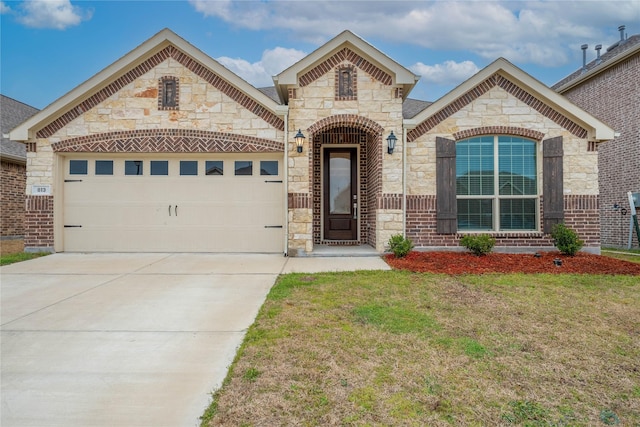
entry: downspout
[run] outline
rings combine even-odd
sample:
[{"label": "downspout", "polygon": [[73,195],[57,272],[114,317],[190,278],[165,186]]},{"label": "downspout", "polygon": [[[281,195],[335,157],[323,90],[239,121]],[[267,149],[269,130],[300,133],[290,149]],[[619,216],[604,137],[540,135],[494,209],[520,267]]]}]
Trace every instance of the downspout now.
[{"label": "downspout", "polygon": [[289,170],[288,159],[288,117],[288,109],[284,116],[284,166],[283,164],[284,174],[283,180],[284,188],[284,233],[284,256],[287,257],[288,255],[288,218],[289,220],[288,211],[288,174]]},{"label": "downspout", "polygon": [[402,233],[405,238],[407,237],[406,232],[407,210],[407,151],[407,129],[403,124],[402,133],[402,142],[403,166],[402,171],[403,169],[402,177],[403,195],[402,212],[403,210],[402,229]]}]

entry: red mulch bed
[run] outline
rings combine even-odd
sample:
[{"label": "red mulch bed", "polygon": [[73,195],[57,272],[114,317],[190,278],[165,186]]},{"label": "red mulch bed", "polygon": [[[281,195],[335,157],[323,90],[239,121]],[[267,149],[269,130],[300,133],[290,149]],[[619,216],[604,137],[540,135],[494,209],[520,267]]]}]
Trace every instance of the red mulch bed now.
[{"label": "red mulch bed", "polygon": [[[579,253],[572,257],[563,255],[558,252],[540,252],[538,258],[532,254],[519,254],[493,253],[483,256],[477,256],[467,252],[409,252],[405,258],[396,258],[392,253],[385,256],[386,262],[394,268],[416,272],[426,272],[450,274],[516,273],[575,273],[621,275],[640,275],[640,264],[598,255]],[[557,267],[554,263],[554,259],[562,260],[562,265]]]}]

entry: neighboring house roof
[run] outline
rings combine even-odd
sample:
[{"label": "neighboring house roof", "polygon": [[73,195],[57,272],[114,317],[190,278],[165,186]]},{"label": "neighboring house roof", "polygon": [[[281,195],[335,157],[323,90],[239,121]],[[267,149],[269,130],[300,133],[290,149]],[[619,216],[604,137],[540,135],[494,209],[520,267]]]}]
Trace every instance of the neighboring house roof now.
[{"label": "neighboring house roof", "polygon": [[288,98],[287,85],[298,85],[300,76],[310,71],[319,64],[331,57],[341,50],[346,48],[373,65],[390,74],[394,84],[403,86],[403,98],[406,98],[420,78],[412,72],[361,38],[350,31],[346,30],[341,33],[290,67],[273,77],[274,82],[280,98],[287,104]]},{"label": "neighboring house roof", "polygon": [[19,142],[13,141],[9,139],[9,132],[14,128],[38,112],[40,110],[6,96],[0,94],[0,126],[1,130],[0,157],[15,161],[22,163],[26,162],[26,148],[24,144]]},{"label": "neighboring house roof", "polygon": [[57,119],[64,114],[83,109],[83,102],[147,59],[170,47],[173,47],[193,59],[227,83],[276,116],[284,116],[287,109],[259,90],[192,45],[169,29],[164,29],[151,38],[74,89],[51,104],[11,132],[11,139],[21,141],[25,141],[35,137],[35,133]]},{"label": "neighboring house roof", "polygon": [[452,104],[460,105],[468,95],[472,91],[492,76],[497,75],[501,76],[554,110],[562,114],[584,128],[587,132],[587,139],[591,141],[604,141],[614,139],[614,130],[590,114],[578,107],[544,84],[523,71],[503,58],[499,58],[448,93],[441,98],[431,104],[411,119],[404,119],[405,126],[409,129],[414,129],[433,116],[439,113],[447,116],[451,114]]},{"label": "neighboring house roof", "polygon": [[600,62],[596,59],[588,63],[584,69],[582,67],[564,78],[552,86],[553,89],[560,93],[564,92],[586,80],[600,73],[631,56],[640,52],[640,34],[629,37],[625,40],[617,42],[608,48],[606,53],[600,56]]}]

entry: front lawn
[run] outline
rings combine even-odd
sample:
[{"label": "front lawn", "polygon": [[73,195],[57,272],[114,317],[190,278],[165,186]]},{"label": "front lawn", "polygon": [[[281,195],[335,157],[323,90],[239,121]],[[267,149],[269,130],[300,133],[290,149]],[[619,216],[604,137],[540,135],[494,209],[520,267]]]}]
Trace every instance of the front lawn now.
[{"label": "front lawn", "polygon": [[40,257],[42,256],[49,255],[49,253],[44,253],[42,252],[32,253],[19,252],[17,253],[8,254],[0,256],[0,266],[8,265],[13,263],[25,261]]},{"label": "front lawn", "polygon": [[227,378],[204,417],[203,425],[253,426],[316,425],[499,425],[556,426],[640,425],[640,282],[637,276],[616,276],[557,274],[499,274],[450,276],[399,271],[285,275],[278,280],[249,331]]}]

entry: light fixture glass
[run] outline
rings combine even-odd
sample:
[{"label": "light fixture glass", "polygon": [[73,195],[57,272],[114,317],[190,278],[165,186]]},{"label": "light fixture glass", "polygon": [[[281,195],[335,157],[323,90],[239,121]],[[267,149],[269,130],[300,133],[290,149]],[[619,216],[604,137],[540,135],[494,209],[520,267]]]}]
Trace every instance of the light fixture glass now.
[{"label": "light fixture glass", "polygon": [[295,142],[297,147],[297,151],[298,153],[302,153],[303,149],[303,145],[305,138],[305,137],[302,133],[300,128],[295,136]]},{"label": "light fixture glass", "polygon": [[396,145],[397,138],[394,134],[392,130],[390,134],[387,138],[388,148],[388,154],[392,154],[395,148],[395,143]]}]

